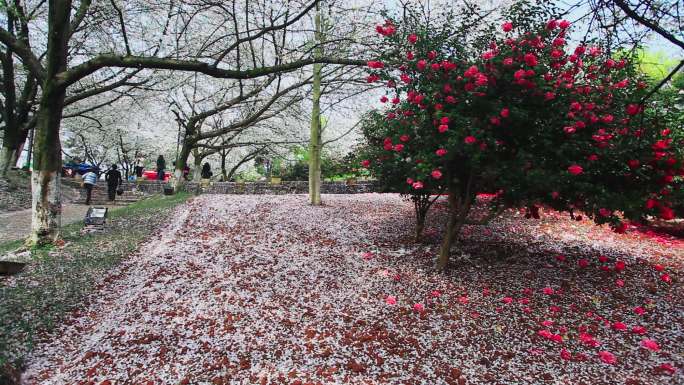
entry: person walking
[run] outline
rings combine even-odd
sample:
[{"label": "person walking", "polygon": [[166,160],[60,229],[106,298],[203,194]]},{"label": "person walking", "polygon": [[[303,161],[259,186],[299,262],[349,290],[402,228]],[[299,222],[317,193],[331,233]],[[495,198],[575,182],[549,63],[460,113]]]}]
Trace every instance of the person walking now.
[{"label": "person walking", "polygon": [[163,155],[159,155],[159,156],[156,162],[157,172],[157,180],[163,181],[165,176],[165,166],[166,164]]},{"label": "person walking", "polygon": [[211,173],[211,168],[209,163],[207,161],[203,166],[203,167],[201,171],[201,178],[204,179],[210,179],[213,175],[212,171]]},{"label": "person walking", "polygon": [[121,174],[117,169],[117,165],[112,165],[110,169],[105,175],[105,179],[107,183],[108,187],[108,197],[109,201],[114,201],[117,193],[117,189],[122,183],[122,178]]},{"label": "person walking", "polygon": [[90,205],[92,194],[93,189],[97,183],[98,175],[92,170],[94,169],[89,169],[83,176],[83,186],[86,191],[86,196],[85,205]]}]

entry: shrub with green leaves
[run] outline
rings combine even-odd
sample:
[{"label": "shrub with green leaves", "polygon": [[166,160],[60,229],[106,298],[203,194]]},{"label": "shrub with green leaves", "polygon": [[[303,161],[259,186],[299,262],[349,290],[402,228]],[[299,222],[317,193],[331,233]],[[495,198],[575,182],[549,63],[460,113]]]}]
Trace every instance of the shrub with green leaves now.
[{"label": "shrub with green leaves", "polygon": [[389,18],[375,29],[385,37],[379,59],[368,63],[370,69],[369,82],[387,81],[388,94],[380,100],[389,104],[376,133],[367,133],[381,153],[367,164],[372,168],[382,167],[375,163],[391,162],[390,167],[415,191],[434,184],[446,186],[452,210],[438,267],[446,267],[452,239],[469,220],[468,214],[479,191],[496,193],[494,210],[511,206],[528,207],[530,216],[537,216],[538,207],[543,204],[572,214],[582,212],[600,224],[608,223],[619,233],[626,228],[625,219],[639,220],[650,214],[669,220],[676,215],[670,198],[680,183],[683,162],[674,150],[679,144],[665,124],[670,120],[656,117],[641,100],[648,91],[648,80],[628,54],[610,55],[599,46],[570,41],[570,22],[554,18],[552,9],[521,2],[511,8],[500,25],[476,29],[468,22],[475,15],[447,15],[443,24],[426,23],[417,15],[404,16],[401,21]]}]

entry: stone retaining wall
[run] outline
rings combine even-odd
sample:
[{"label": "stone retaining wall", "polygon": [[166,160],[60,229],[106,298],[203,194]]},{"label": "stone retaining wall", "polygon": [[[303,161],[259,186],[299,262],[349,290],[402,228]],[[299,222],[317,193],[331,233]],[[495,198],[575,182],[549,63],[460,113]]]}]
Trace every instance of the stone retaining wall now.
[{"label": "stone retaining wall", "polygon": [[[201,188],[200,193],[217,194],[304,194],[308,193],[308,181],[284,181],[279,184],[271,184],[268,182],[249,182],[245,183],[229,182],[214,182],[207,186]],[[364,181],[353,184],[348,184],[345,182],[325,182],[321,184],[321,194],[350,194],[375,192],[377,189],[374,183],[369,181]],[[146,181],[141,183],[129,182],[125,182],[122,184],[124,191],[131,191],[136,190],[145,194],[162,194],[165,183],[157,181]],[[193,192],[197,192],[198,184],[194,182],[187,182],[184,186],[184,191]]]},{"label": "stone retaining wall", "polygon": [[[285,181],[278,184],[271,184],[267,182],[253,182],[247,183],[225,182],[215,182],[201,189],[201,193],[218,194],[304,194],[308,193],[308,181]],[[371,182],[358,182],[354,184],[348,184],[345,182],[326,182],[321,184],[321,194],[345,194],[368,193],[375,191],[375,185]],[[197,190],[197,183],[191,182],[185,186],[185,190],[193,192]]]}]

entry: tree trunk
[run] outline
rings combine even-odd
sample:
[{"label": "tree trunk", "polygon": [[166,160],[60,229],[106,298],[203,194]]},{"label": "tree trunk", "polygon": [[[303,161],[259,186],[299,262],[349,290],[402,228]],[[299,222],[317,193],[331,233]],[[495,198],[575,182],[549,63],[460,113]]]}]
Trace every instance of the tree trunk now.
[{"label": "tree trunk", "polygon": [[[320,103],[321,93],[321,64],[314,64],[313,69],[313,96],[309,151],[309,197],[311,205],[321,205],[320,185],[321,183],[321,152],[322,148],[321,129]],[[315,26],[316,30],[315,34],[317,46],[313,55],[317,58],[323,56],[321,45],[323,41],[321,30],[321,19],[320,6],[316,2]]]},{"label": "tree trunk", "polygon": [[12,148],[4,145],[3,141],[3,145],[0,151],[0,177],[6,177],[9,170],[13,165],[13,161],[16,157],[16,151]]},{"label": "tree trunk", "polygon": [[417,221],[415,231],[415,242],[418,243],[422,241],[424,229],[425,227],[425,216],[423,215],[424,216],[417,217]]},{"label": "tree trunk", "polygon": [[183,176],[183,170],[187,163],[191,151],[188,144],[184,143],[179,153],[174,172],[174,192],[178,192],[182,190],[185,184],[185,180]]},{"label": "tree trunk", "polygon": [[449,192],[449,200],[450,212],[448,222],[440,249],[439,255],[436,268],[440,271],[444,271],[448,267],[450,256],[450,252],[454,239],[457,238],[462,223],[461,216],[458,209],[458,201],[455,192]]},{"label": "tree trunk", "polygon": [[59,236],[61,220],[61,204],[60,187],[61,155],[60,128],[64,105],[66,89],[58,84],[58,75],[66,69],[68,48],[67,44],[69,33],[71,2],[66,0],[61,1],[56,0],[50,3],[48,15],[48,42],[46,58],[46,74],[42,89],[42,95],[39,107],[34,144],[35,156],[32,177],[32,225],[31,234],[27,242],[30,245],[53,243]]},{"label": "tree trunk", "polygon": [[201,180],[202,160],[204,159],[197,154],[194,155],[193,177],[193,182],[199,183]]},{"label": "tree trunk", "polygon": [[222,150],[221,155],[221,172],[222,178],[221,176],[221,181],[226,182],[228,181],[228,177],[226,168],[226,164],[227,152]]},{"label": "tree trunk", "polygon": [[[4,125],[3,147],[0,156],[0,177],[6,177],[8,171],[12,166],[11,162],[17,148],[17,141],[19,132],[19,128],[16,119],[16,98],[14,78],[14,69],[13,54],[12,50],[8,48],[2,57],[3,83],[4,90],[3,94],[4,98],[3,102],[5,111],[3,115]],[[8,6],[7,8],[7,31],[14,36],[14,14]]]},{"label": "tree trunk", "polygon": [[31,234],[27,242],[29,246],[48,244],[55,242],[59,237],[59,230],[61,226],[61,200],[60,181],[58,172],[54,171],[39,171],[37,170],[32,173],[31,181],[32,187],[32,223]]}]

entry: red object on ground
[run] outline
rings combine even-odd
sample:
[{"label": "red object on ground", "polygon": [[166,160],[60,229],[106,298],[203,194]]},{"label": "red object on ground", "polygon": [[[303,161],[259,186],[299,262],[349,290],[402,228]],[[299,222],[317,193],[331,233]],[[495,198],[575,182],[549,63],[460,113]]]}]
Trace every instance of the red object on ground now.
[{"label": "red object on ground", "polygon": [[[155,170],[146,170],[144,171],[143,172],[143,178],[149,180],[157,180],[157,171]],[[171,172],[165,172],[164,175],[164,182],[168,181],[171,176]]]}]

